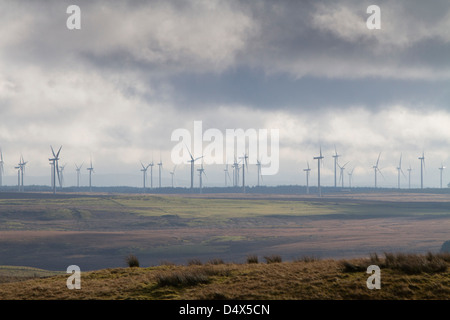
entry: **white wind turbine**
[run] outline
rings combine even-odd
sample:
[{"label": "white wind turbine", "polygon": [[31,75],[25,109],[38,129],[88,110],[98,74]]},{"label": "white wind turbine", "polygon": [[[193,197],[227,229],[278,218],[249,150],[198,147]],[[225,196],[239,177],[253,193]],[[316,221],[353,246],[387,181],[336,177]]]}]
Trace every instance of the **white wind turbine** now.
[{"label": "white wind turbine", "polygon": [[63,172],[66,165],[65,163],[64,165],[59,168],[59,172],[60,170],[59,174],[60,178],[59,180],[60,184],[60,188],[62,189],[64,184],[64,179]]},{"label": "white wind turbine", "polygon": [[171,177],[171,183],[173,189],[174,187],[174,177],[176,168],[176,164],[171,172],[170,171]]},{"label": "white wind turbine", "polygon": [[227,184],[228,180],[231,180],[228,168],[228,164],[226,164],[226,166],[224,170],[225,180],[225,187],[227,187]]},{"label": "white wind turbine", "polygon": [[407,168],[408,174],[408,187],[410,190],[411,186],[411,173],[412,169],[410,164],[408,170]]},{"label": "white wind turbine", "polygon": [[354,166],[350,172],[348,172],[349,180],[349,188],[353,187],[352,186],[352,178],[354,177],[352,177],[354,169]]},{"label": "white wind turbine", "polygon": [[421,157],[417,158],[421,161],[421,189],[423,189],[423,171],[425,167],[425,161],[424,152],[423,152]]},{"label": "white wind turbine", "polygon": [[338,161],[338,157],[341,156],[337,154],[336,145],[335,147],[335,153],[332,157],[334,158],[334,187],[337,187],[337,171]]},{"label": "white wind turbine", "polygon": [[191,182],[190,187],[192,192],[193,191],[194,183],[194,165],[195,161],[199,160],[199,159],[203,158],[203,156],[195,158],[194,160],[194,158],[190,151],[187,147],[185,144],[185,146],[189,154],[191,159],[187,161],[191,163]]},{"label": "white wind turbine", "polygon": [[203,162],[202,160],[201,168],[196,170],[199,172],[199,190],[201,194],[202,192],[202,188],[203,184],[202,181],[202,177],[204,174],[206,178],[206,174],[205,171],[203,167]]},{"label": "white wind turbine", "polygon": [[141,161],[141,163],[142,169],[139,171],[143,172],[143,188],[145,191],[146,187],[147,173],[147,170],[150,165],[149,163],[146,167]]},{"label": "white wind turbine", "polygon": [[58,163],[59,159],[59,155],[62,148],[62,146],[61,146],[56,154],[55,154],[54,150],[51,145],[51,149],[53,157],[54,158],[49,158],[50,163],[52,167],[51,176],[51,183],[53,188],[53,192],[55,195],[56,191],[56,175],[58,176],[58,180],[60,183],[60,172]]},{"label": "white wind turbine", "polygon": [[92,173],[95,173],[92,163],[92,158],[90,161],[90,167],[86,169],[89,171],[89,190],[92,191]]},{"label": "white wind turbine", "polygon": [[340,175],[339,180],[341,183],[342,188],[344,188],[344,173],[343,173],[345,169],[345,166],[350,162],[345,163],[343,166],[341,166],[338,164],[340,171]]},{"label": "white wind turbine", "polygon": [[400,189],[400,176],[402,173],[405,178],[406,178],[406,177],[403,171],[401,166],[402,158],[402,153],[400,156],[399,164],[397,168],[398,174],[398,189]]},{"label": "white wind turbine", "polygon": [[446,167],[441,163],[441,167],[437,168],[440,170],[440,188],[442,188],[442,179],[443,171]]},{"label": "white wind turbine", "polygon": [[260,186],[260,178],[261,180],[263,179],[262,176],[261,165],[262,165],[260,160],[258,158],[257,160],[257,164],[256,162],[257,168],[257,186]]},{"label": "white wind turbine", "polygon": [[160,162],[157,164],[159,168],[159,188],[161,188],[161,173],[163,162],[162,164],[161,156],[160,158]]},{"label": "white wind turbine", "polygon": [[248,155],[246,154],[239,158],[242,159],[243,162],[242,167],[242,171],[243,175],[242,176],[243,182],[242,184],[244,194],[245,192],[245,170],[247,169],[248,172],[248,161],[247,163]]},{"label": "white wind turbine", "polygon": [[310,170],[309,162],[307,162],[307,168],[302,170],[306,173],[306,193],[309,194],[309,179],[311,168]]},{"label": "white wind turbine", "polygon": [[322,154],[321,147],[320,148],[320,155],[316,157],[313,158],[313,159],[318,161],[318,192],[320,197],[322,196],[320,182],[320,168],[322,163],[322,159],[324,158]]},{"label": "white wind turbine", "polygon": [[80,177],[81,173],[80,171],[83,165],[83,162],[79,167],[76,163],[75,165],[77,174],[77,188],[79,188],[80,184]]},{"label": "white wind turbine", "polygon": [[381,153],[382,152],[380,152],[376,162],[376,166],[375,164],[372,168],[374,169],[375,181],[375,188],[377,188],[377,171],[381,175],[383,176],[380,169],[379,170],[378,164],[379,166],[379,161]]}]

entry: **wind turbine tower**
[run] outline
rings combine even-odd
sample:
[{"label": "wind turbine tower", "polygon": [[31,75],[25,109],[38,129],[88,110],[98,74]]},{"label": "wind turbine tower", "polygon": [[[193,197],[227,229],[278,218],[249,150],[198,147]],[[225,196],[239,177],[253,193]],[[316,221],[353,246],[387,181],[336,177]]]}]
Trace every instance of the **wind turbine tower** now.
[{"label": "wind turbine tower", "polygon": [[80,184],[80,176],[81,172],[80,171],[83,165],[83,163],[78,167],[75,163],[77,174],[77,188],[79,188]]},{"label": "wind turbine tower", "polygon": [[423,189],[423,170],[425,166],[425,160],[424,153],[422,153],[422,156],[418,158],[421,162],[421,189]]},{"label": "wind turbine tower", "polygon": [[62,190],[64,183],[64,181],[63,172],[66,165],[66,163],[63,167],[62,165],[59,170],[60,170],[60,186]]},{"label": "wind turbine tower", "polygon": [[339,180],[341,183],[342,188],[344,188],[344,172],[343,174],[346,164],[347,166],[348,162],[346,163],[342,166],[341,167],[338,163],[338,165],[340,169],[340,175]]},{"label": "wind turbine tower", "polygon": [[174,176],[176,168],[176,164],[171,172],[170,171],[171,177],[171,183],[173,189],[174,187]]},{"label": "wind turbine tower", "polygon": [[242,177],[243,181],[242,185],[243,189],[243,193],[245,193],[245,169],[249,170],[248,169],[248,161],[247,163],[248,155],[246,154],[245,153],[243,157],[240,157],[240,160],[241,158],[243,162],[242,169],[243,176]]},{"label": "wind turbine tower", "polygon": [[145,192],[146,186],[146,180],[147,174],[147,170],[150,165],[150,164],[146,166],[141,162],[141,166],[142,166],[141,172],[143,172],[143,188]]},{"label": "wind turbine tower", "polygon": [[202,192],[202,177],[204,174],[206,178],[206,174],[205,171],[203,167],[203,163],[202,161],[201,168],[196,170],[199,172],[199,188],[200,186],[199,190],[201,194]]},{"label": "wind turbine tower", "polygon": [[49,160],[51,163],[52,168],[51,181],[52,182],[51,184],[53,188],[53,192],[55,195],[56,191],[56,176],[58,176],[58,180],[60,183],[60,178],[59,173],[60,173],[58,164],[59,156],[62,146],[61,146],[56,154],[55,154],[54,150],[51,145],[51,149],[53,157],[54,158],[49,158]]},{"label": "wind turbine tower", "polygon": [[441,167],[437,169],[441,170],[440,171],[440,188],[442,188],[442,179],[443,171],[446,167],[445,168],[441,162]]},{"label": "wind turbine tower", "polygon": [[228,169],[228,164],[226,164],[226,166],[224,170],[225,180],[225,187],[227,187],[227,184],[228,180],[231,180]]},{"label": "wind turbine tower", "polygon": [[152,158],[152,162],[149,165],[151,170],[150,175],[151,181],[150,186],[153,190],[153,170],[154,162]]},{"label": "wind turbine tower", "polygon": [[302,170],[305,171],[306,175],[306,193],[309,194],[309,179],[311,168],[310,170],[309,162],[307,162],[307,168]]},{"label": "wind turbine tower", "polygon": [[338,157],[341,156],[337,154],[337,151],[335,146],[335,153],[332,157],[334,158],[334,187],[337,187],[337,173]]},{"label": "wind turbine tower", "polygon": [[319,196],[320,198],[322,196],[321,192],[320,179],[320,169],[323,157],[322,152],[320,147],[320,155],[316,157],[313,159],[318,161],[318,190]]},{"label": "wind turbine tower", "polygon": [[258,188],[260,185],[260,179],[262,180],[261,168],[261,164],[260,160],[257,160],[257,176],[258,174],[257,183]]},{"label": "wind turbine tower", "polygon": [[411,182],[410,184],[411,180],[411,173],[412,169],[410,165],[408,169],[407,168],[408,174],[408,187],[410,190],[411,186]]},{"label": "wind turbine tower", "polygon": [[89,190],[92,191],[92,173],[95,173],[94,170],[92,163],[92,158],[90,161],[90,167],[86,169],[89,171]]},{"label": "wind turbine tower", "polygon": [[158,163],[159,171],[159,188],[161,188],[161,171],[163,163],[162,162],[161,158],[160,157],[160,162]]},{"label": "wind turbine tower", "polygon": [[349,188],[353,187],[352,186],[352,176],[354,169],[353,167],[352,169],[349,173],[348,171],[349,181]]},{"label": "wind turbine tower", "polygon": [[377,188],[377,172],[378,172],[382,175],[381,171],[378,166],[381,153],[380,151],[378,158],[377,159],[376,166],[375,164],[372,168],[374,169],[375,183],[375,188]]},{"label": "wind turbine tower", "polygon": [[399,164],[397,168],[398,172],[398,189],[400,189],[400,174],[404,174],[402,175],[406,177],[402,169],[401,164],[402,159],[402,155],[400,155],[400,157]]},{"label": "wind turbine tower", "polygon": [[186,149],[187,149],[191,159],[187,161],[191,163],[191,185],[190,183],[191,192],[193,192],[194,184],[194,165],[195,161],[199,160],[199,159],[203,158],[203,156],[195,158],[194,160],[194,158],[190,151],[186,145]]}]

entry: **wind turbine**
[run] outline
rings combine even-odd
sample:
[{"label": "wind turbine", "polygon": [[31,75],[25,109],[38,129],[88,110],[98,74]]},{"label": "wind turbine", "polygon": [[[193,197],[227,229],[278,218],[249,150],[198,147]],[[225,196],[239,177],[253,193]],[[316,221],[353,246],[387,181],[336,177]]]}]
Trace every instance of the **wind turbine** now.
[{"label": "wind turbine", "polygon": [[341,167],[338,163],[338,165],[340,169],[340,175],[339,180],[342,184],[342,188],[344,188],[344,174],[343,174],[345,167],[349,162],[346,163],[342,166]]},{"label": "wind turbine", "polygon": [[174,188],[174,176],[176,168],[176,164],[171,172],[170,171],[171,176],[172,188]]},{"label": "wind turbine", "polygon": [[25,166],[28,162],[29,161],[25,162],[23,157],[22,154],[19,162],[20,174],[21,175],[20,180],[20,185],[19,189],[20,191],[24,191],[24,174]]},{"label": "wind turbine", "polygon": [[398,172],[398,189],[400,189],[400,174],[403,174],[404,177],[406,177],[402,169],[401,165],[402,157],[402,153],[400,156],[399,164],[397,168]]},{"label": "wind turbine", "polygon": [[446,167],[445,168],[441,162],[441,167],[437,169],[441,170],[440,171],[440,188],[442,188],[442,177],[443,171]]},{"label": "wind turbine", "polygon": [[86,169],[89,171],[89,190],[92,191],[92,173],[95,173],[92,163],[92,158],[90,161],[90,167]]},{"label": "wind turbine", "polygon": [[411,182],[410,184],[411,180],[411,170],[412,172],[411,164],[407,170],[408,172],[408,187],[410,190],[411,186]]},{"label": "wind turbine", "polygon": [[421,157],[417,158],[421,161],[421,189],[423,189],[423,170],[425,166],[425,161],[424,152],[423,152]]},{"label": "wind turbine", "polygon": [[83,165],[83,162],[78,168],[77,164],[75,164],[77,173],[77,186],[79,189],[80,183],[80,173],[81,175],[80,171]]},{"label": "wind turbine", "polygon": [[231,180],[228,169],[228,164],[226,164],[226,166],[224,170],[225,180],[225,187],[227,187],[227,184],[228,180]]},{"label": "wind turbine", "polygon": [[258,174],[257,186],[260,186],[260,178],[262,181],[261,164],[261,163],[259,159],[257,159],[257,176]]},{"label": "wind turbine", "polygon": [[151,180],[151,186],[150,186],[153,190],[153,170],[154,162],[152,157],[152,161],[149,165],[151,170],[150,174],[151,178],[150,176]]},{"label": "wind turbine", "polygon": [[199,159],[203,158],[203,156],[195,158],[194,160],[194,158],[189,150],[186,145],[185,145],[188,152],[190,156],[190,157],[192,159],[187,161],[191,163],[191,183],[190,187],[192,192],[193,190],[194,182],[193,184],[194,178],[194,165],[195,161],[199,160]]},{"label": "wind turbine", "polygon": [[237,162],[236,155],[234,158],[234,162],[232,166],[233,170],[233,185],[234,187],[238,186],[239,182],[239,163]]},{"label": "wind turbine", "polygon": [[306,172],[306,193],[309,194],[309,177],[311,169],[310,170],[309,162],[307,162],[307,168],[302,170]]},{"label": "wind turbine", "polygon": [[21,182],[20,184],[21,178],[21,169],[20,165],[19,165],[15,167],[14,168],[18,170],[18,190],[20,193],[21,189]]},{"label": "wind turbine", "polygon": [[378,166],[381,153],[380,151],[378,158],[377,159],[376,166],[375,164],[372,168],[374,169],[375,179],[375,188],[377,188],[377,172],[378,172],[383,176],[381,172],[381,171]]},{"label": "wind turbine", "polygon": [[336,145],[335,147],[335,153],[332,157],[334,158],[334,187],[337,187],[337,168],[338,162],[337,164],[338,160],[338,157],[341,156],[337,154]]},{"label": "wind turbine", "polygon": [[243,163],[242,167],[243,173],[243,177],[242,175],[243,183],[242,182],[243,189],[244,194],[245,192],[245,169],[249,170],[248,169],[248,161],[247,163],[248,156],[247,154],[243,154],[245,155],[239,158],[242,159]]},{"label": "wind turbine", "polygon": [[66,165],[65,163],[63,167],[62,165],[59,170],[60,170],[60,182],[59,180],[61,189],[63,188],[64,182],[63,172]]},{"label": "wind turbine", "polygon": [[62,146],[61,146],[56,154],[55,154],[54,150],[51,145],[51,149],[53,156],[53,158],[49,158],[49,161],[51,161],[52,169],[52,176],[51,174],[52,180],[53,193],[55,194],[56,192],[56,174],[58,177],[58,181],[60,181],[58,161],[59,159],[59,155],[62,148]]},{"label": "wind turbine", "polygon": [[2,187],[2,180],[4,172],[4,164],[2,151],[0,148],[0,187]]},{"label": "wind turbine", "polygon": [[322,196],[321,192],[320,179],[320,169],[322,161],[323,157],[324,158],[322,154],[321,147],[320,148],[320,155],[318,156],[313,158],[313,159],[318,161],[318,190],[320,198]]},{"label": "wind turbine", "polygon": [[349,188],[351,188],[352,176],[354,170],[354,166],[350,172],[348,172],[349,178]]},{"label": "wind turbine", "polygon": [[196,170],[199,172],[199,181],[200,193],[202,193],[202,175],[205,175],[206,178],[206,174],[205,171],[203,167],[203,163],[202,161],[201,168]]},{"label": "wind turbine", "polygon": [[163,163],[162,164],[161,156],[160,158],[160,162],[157,164],[159,168],[159,188],[161,188],[161,171]]},{"label": "wind turbine", "polygon": [[142,166],[141,172],[143,172],[143,188],[145,191],[146,187],[146,184],[147,170],[150,165],[150,164],[146,166],[141,162],[141,166]]}]

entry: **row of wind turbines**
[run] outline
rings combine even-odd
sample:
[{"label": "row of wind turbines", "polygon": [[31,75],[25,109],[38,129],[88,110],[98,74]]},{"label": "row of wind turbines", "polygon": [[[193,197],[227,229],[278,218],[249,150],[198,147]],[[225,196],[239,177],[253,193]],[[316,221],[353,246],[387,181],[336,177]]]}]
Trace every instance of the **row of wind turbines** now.
[{"label": "row of wind turbines", "polygon": [[[238,187],[242,180],[242,189],[244,193],[246,186],[245,180],[248,169],[248,154],[243,154],[240,158],[234,157],[234,161],[231,167],[233,171],[231,179],[229,171],[229,164],[227,163],[224,170],[225,178],[225,188],[231,181],[233,187]],[[64,169],[67,164],[59,165],[61,146],[56,153],[52,146],[50,146],[52,155],[49,159],[51,167],[51,187],[56,194],[57,181],[61,189],[64,184]],[[199,187],[200,193],[202,193],[203,183],[203,177],[207,178],[206,172],[203,163],[203,156],[194,158],[189,149],[186,146],[190,159],[186,162],[190,163],[190,189],[194,191],[194,184],[195,162],[202,159],[201,167],[197,169],[199,180]],[[339,164],[339,156],[335,147],[335,151],[332,157],[334,160],[334,187],[338,187],[338,182],[344,189],[344,171],[348,162],[342,165]],[[28,163],[21,154],[18,165],[14,167],[18,173],[18,187],[19,191],[24,191],[24,178],[25,168]],[[143,188],[147,189],[147,171],[150,167],[150,188],[154,188],[153,183],[153,172],[154,160],[145,166],[141,161],[141,168],[140,170],[143,174]],[[320,171],[323,166],[323,159],[322,148],[320,148],[320,154],[312,158],[318,162],[317,173],[318,184],[317,182],[319,196],[322,196],[321,187],[321,175]],[[380,152],[375,164],[371,167],[374,171],[374,187],[377,188],[377,184],[378,174],[384,177],[379,166],[381,152]],[[422,190],[424,186],[423,183],[425,164],[425,157],[423,151],[422,155],[417,158],[420,160],[420,186]],[[402,168],[402,155],[400,155],[399,163],[396,168],[398,173],[398,187],[400,190],[401,184],[401,176],[407,177]],[[306,193],[309,194],[309,184],[311,169],[307,161],[307,168],[303,169],[306,174]],[[2,185],[4,166],[3,153],[0,148],[0,188]],[[89,171],[89,189],[92,190],[92,173],[95,173],[91,157],[90,166],[85,169]],[[261,162],[257,159],[257,187],[262,180],[261,167]],[[75,164],[77,175],[77,187],[80,187],[80,176],[82,167],[84,163],[80,165]],[[157,163],[159,171],[158,182],[158,187],[161,188],[161,173],[163,164],[160,156],[160,161]],[[352,188],[352,177],[355,166],[348,174],[348,186]],[[412,169],[409,165],[408,172],[408,188],[411,188],[411,173]],[[440,171],[440,188],[442,188],[442,177],[443,171],[446,167],[441,164]],[[176,164],[170,174],[173,189]],[[339,167],[340,174],[338,181],[337,172]]]},{"label": "row of wind turbines", "polygon": [[[335,152],[332,156],[334,159],[334,187],[337,187],[337,167],[339,167],[340,172],[339,181],[343,189],[344,186],[344,174],[345,166],[350,162],[347,162],[341,166],[338,161],[338,159],[341,155],[338,154],[335,147]],[[324,157],[322,153],[322,149],[320,147],[320,151],[319,155],[312,158],[317,161],[318,165],[317,175],[318,179],[318,191],[320,197],[321,195],[320,174],[320,170],[323,165],[323,161]],[[374,187],[377,188],[377,173],[384,177],[379,166],[379,164],[381,153],[380,151],[376,163],[371,167],[374,171]],[[424,152],[421,153],[423,154],[417,158],[420,160],[420,172],[421,170],[420,179],[420,187],[422,190],[424,186],[423,181],[425,165],[425,159]],[[398,166],[396,167],[398,174],[398,189],[402,188],[401,187],[401,174],[406,178],[406,176],[402,168],[402,155],[401,153]],[[310,173],[311,169],[307,161],[307,168],[303,169],[306,174],[307,192],[309,195],[309,181]],[[412,169],[410,165],[407,170],[408,172],[408,188],[411,188],[411,173]],[[440,188],[442,188],[442,177],[443,171],[446,167],[441,164],[441,167],[437,168],[440,170]],[[349,186],[351,189],[352,176],[355,168],[353,166],[352,171],[348,172],[349,180]]]}]

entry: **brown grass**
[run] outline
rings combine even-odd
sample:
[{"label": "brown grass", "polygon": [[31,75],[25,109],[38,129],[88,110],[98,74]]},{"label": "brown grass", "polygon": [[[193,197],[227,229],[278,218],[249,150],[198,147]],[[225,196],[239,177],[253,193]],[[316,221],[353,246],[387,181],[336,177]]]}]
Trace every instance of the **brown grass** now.
[{"label": "brown grass", "polygon": [[[0,284],[0,299],[159,299],[263,299],[268,300],[277,299],[302,300],[315,299],[450,299],[450,277],[448,256],[431,255],[408,256],[409,261],[420,258],[430,261],[437,259],[447,266],[446,270],[429,272],[411,273],[397,267],[387,266],[385,258],[379,258],[381,273],[381,290],[369,290],[366,286],[367,274],[366,269],[373,261],[373,257],[361,259],[343,260],[315,260],[273,263],[243,264],[209,264],[185,266],[181,265],[168,265],[146,268],[130,268],[108,269],[82,273],[81,290],[69,290],[66,286],[67,276],[57,276],[49,278],[28,280],[18,283],[8,283]],[[344,264],[357,266],[356,270],[345,272]],[[395,255],[396,259],[402,259],[399,255]]]}]

